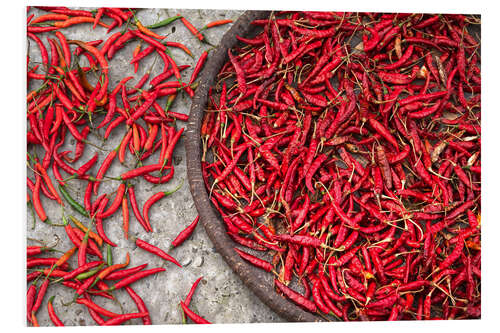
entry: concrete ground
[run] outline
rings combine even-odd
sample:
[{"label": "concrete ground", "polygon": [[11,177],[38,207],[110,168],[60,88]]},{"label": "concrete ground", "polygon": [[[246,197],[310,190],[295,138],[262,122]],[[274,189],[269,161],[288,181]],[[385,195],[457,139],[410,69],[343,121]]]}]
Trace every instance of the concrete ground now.
[{"label": "concrete ground", "polygon": [[[144,300],[150,312],[153,324],[180,324],[182,318],[178,304],[187,294],[193,282],[199,277],[204,276],[193,298],[191,308],[213,323],[281,322],[282,320],[247,289],[215,250],[200,223],[192,236],[181,246],[168,252],[182,264],[180,268],[136,247],[134,241],[135,237],[139,237],[167,251],[171,242],[197,215],[187,182],[184,142],[182,137],[174,152],[175,176],[168,184],[153,186],[142,179],[134,181],[138,202],[141,207],[152,194],[161,191],[171,190],[184,181],[179,191],[155,204],[149,213],[154,233],[146,233],[130,211],[130,228],[128,241],[124,238],[120,211],[105,221],[105,232],[118,246],[112,249],[114,263],[124,262],[126,253],[130,253],[130,268],[148,262],[148,268],[165,267],[166,271],[147,278],[133,284],[133,288]],[[42,306],[36,315],[41,326],[51,326],[47,311],[47,300],[55,294],[54,306],[56,312],[65,325],[96,325],[84,306],[76,303],[66,306],[61,303],[71,302],[74,291],[57,283],[49,287]],[[199,28],[212,21],[222,19],[237,19],[243,11],[163,9],[140,9],[136,16],[145,26],[179,13]],[[197,59],[204,50],[209,50],[210,46],[199,42],[179,20],[155,32],[168,36],[168,40],[183,43],[192,51],[195,59],[191,58],[179,49],[170,48],[177,65],[188,64],[192,67],[182,72],[183,81],[187,83]],[[137,75],[133,73],[133,67],[129,62],[137,42],[133,41],[120,50],[110,62],[110,87],[114,87],[123,77],[134,75],[131,84],[135,84],[152,65],[155,58],[151,55],[141,62]],[[48,244],[58,241],[57,250],[66,251],[72,246],[62,227],[48,226],[37,219],[34,223],[32,215],[28,210],[27,231],[27,245],[37,245],[36,239]],[[114,29],[109,35],[102,26],[92,30],[92,24],[82,24],[62,30],[66,38],[87,41],[106,38],[120,29]],[[123,127],[115,131],[105,143],[101,138],[105,129],[101,129],[89,135],[89,140],[101,147],[105,151],[99,151],[99,160],[90,173],[94,175],[107,153],[118,145],[125,132]],[[119,290],[113,293],[117,301],[94,297],[96,303],[118,313],[137,312],[135,305],[125,291]],[[62,210],[58,204],[42,196],[42,201],[51,222],[61,223]],[[204,31],[207,40],[216,45],[231,25],[229,24]],[[188,114],[192,102],[186,94],[179,94],[173,106],[172,111]],[[72,179],[69,183],[71,195],[82,204],[86,182]],[[123,168],[116,160],[106,174],[117,176],[127,168],[133,167],[133,159],[129,152]],[[34,41],[29,39],[30,67],[40,62],[40,54]],[[94,155],[97,148],[87,145],[84,154],[74,167],[79,167]],[[114,192],[119,183],[115,181],[108,181],[100,185],[100,194]],[[74,152],[75,140],[68,134],[65,145],[58,151],[70,150]],[[163,65],[159,57],[151,70],[151,78],[162,71]],[[89,222],[66,204],[65,214],[75,216],[85,223]],[[52,33],[38,34],[50,52],[47,37],[56,38]],[[44,152],[29,147],[29,153],[36,152],[41,159]],[[44,12],[32,8],[29,13],[39,15]],[[82,56],[79,65],[86,66],[87,60]],[[76,267],[76,255],[70,262],[71,267]],[[28,169],[26,174],[34,181],[33,172]],[[132,324],[142,323],[138,318],[127,323]],[[37,87],[34,81],[28,88],[29,91]],[[179,122],[177,126],[184,127],[185,123]],[[166,105],[163,98],[159,105]]]}]

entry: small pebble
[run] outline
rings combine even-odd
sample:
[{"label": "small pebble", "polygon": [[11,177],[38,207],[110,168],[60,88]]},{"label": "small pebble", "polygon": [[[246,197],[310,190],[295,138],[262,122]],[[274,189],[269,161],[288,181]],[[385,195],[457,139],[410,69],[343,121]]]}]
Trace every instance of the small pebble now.
[{"label": "small pebble", "polygon": [[204,259],[202,256],[198,256],[200,257],[195,258],[193,264],[196,267],[201,267],[203,265]]},{"label": "small pebble", "polygon": [[188,258],[185,258],[180,262],[182,266],[187,266],[192,262],[192,258],[190,257],[186,257]]}]

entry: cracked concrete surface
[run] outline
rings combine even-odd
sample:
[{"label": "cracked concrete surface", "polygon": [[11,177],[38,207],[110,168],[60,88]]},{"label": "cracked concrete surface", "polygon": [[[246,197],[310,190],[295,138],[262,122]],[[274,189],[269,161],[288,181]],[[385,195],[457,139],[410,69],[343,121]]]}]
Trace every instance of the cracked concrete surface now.
[{"label": "cracked concrete surface", "polygon": [[[215,250],[200,223],[195,232],[183,245],[168,252],[182,264],[180,268],[136,247],[134,241],[136,236],[167,251],[171,242],[197,215],[187,182],[184,142],[182,137],[174,152],[175,175],[169,183],[155,186],[143,180],[134,180],[137,198],[140,208],[154,192],[172,190],[184,180],[180,190],[156,203],[150,211],[150,218],[154,233],[146,233],[130,211],[130,228],[128,241],[123,236],[121,211],[104,221],[105,232],[117,246],[112,250],[114,263],[124,262],[127,251],[131,256],[130,268],[148,262],[148,268],[165,267],[166,271],[149,277],[133,284],[133,288],[144,300],[150,312],[153,324],[179,324],[183,320],[177,303],[186,296],[193,282],[200,276],[204,277],[193,298],[191,308],[213,323],[281,322],[282,320],[247,289]],[[65,325],[95,325],[84,305],[74,303],[68,306],[61,304],[71,302],[74,291],[59,284],[54,284],[49,287],[37,317],[41,326],[52,326],[47,313],[47,300],[55,294],[54,306],[56,312]],[[136,16],[145,26],[179,13],[185,16],[195,27],[201,27],[211,21],[222,19],[237,19],[243,11],[223,10],[141,9]],[[209,45],[200,43],[184,26],[179,20],[155,31],[160,34],[167,35],[169,40],[183,43],[193,52],[194,60],[178,48],[170,48],[177,65],[189,64],[190,68],[182,72],[183,81],[187,83],[197,59],[204,50],[211,49]],[[131,84],[135,84],[156,60],[153,54],[141,62],[137,75],[133,73],[133,66],[129,64],[137,41],[125,45],[110,62],[110,87],[114,87],[124,76],[133,75]],[[35,239],[51,244],[59,237],[58,250],[65,251],[72,247],[63,228],[44,224],[37,218],[33,228],[33,215],[28,211],[27,231],[28,245],[36,245]],[[99,161],[90,171],[94,176],[107,153],[118,145],[125,132],[123,125],[104,142],[101,138],[104,133],[104,128],[89,134],[89,140],[102,147],[103,151],[99,151]],[[62,30],[67,38],[88,41],[106,38],[120,29],[115,28],[109,35],[102,26],[92,30],[92,24],[81,24]],[[94,296],[96,303],[118,313],[137,312],[135,305],[124,290],[114,291],[115,301]],[[61,206],[42,196],[42,202],[50,219],[55,223],[61,223]],[[86,181],[72,180],[68,182],[70,194],[82,204]],[[231,25],[230,24],[207,30],[204,34],[209,42],[216,45]],[[124,167],[116,160],[106,174],[116,176],[133,166],[133,158],[128,151]],[[189,113],[191,101],[187,95],[179,94],[171,110],[182,113]],[[29,45],[30,67],[42,61],[36,43],[28,39]],[[83,157],[73,165],[76,169],[95,154],[96,148],[87,145]],[[108,181],[101,184],[98,194],[115,192],[119,182]],[[68,133],[64,146],[59,151],[69,150],[74,151],[75,141]],[[66,204],[65,214],[74,216],[86,224],[87,220]],[[159,57],[150,73],[152,78],[164,68]],[[50,52],[47,37],[56,38],[52,33],[38,34]],[[30,153],[36,152],[40,159],[44,153],[40,148],[28,147]],[[44,12],[32,8],[28,14],[34,13],[38,16]],[[88,64],[84,56],[78,60],[83,67]],[[133,319],[127,324],[141,324],[141,319]],[[70,260],[70,267],[76,267],[76,256]],[[27,90],[35,89],[37,85],[33,80]],[[28,169],[27,176],[34,180],[33,172]],[[164,106],[166,98],[162,98],[158,104]],[[185,127],[186,123],[178,122],[177,127]],[[158,158],[156,154],[151,157],[153,161]],[[52,171],[48,170],[53,180]]]}]

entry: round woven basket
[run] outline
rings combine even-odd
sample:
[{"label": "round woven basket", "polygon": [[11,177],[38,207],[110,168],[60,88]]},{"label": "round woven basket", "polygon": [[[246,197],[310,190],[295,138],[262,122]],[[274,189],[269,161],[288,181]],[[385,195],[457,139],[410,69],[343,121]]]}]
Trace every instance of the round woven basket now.
[{"label": "round woven basket", "polygon": [[252,290],[259,298],[263,302],[285,320],[296,322],[300,321],[305,322],[324,321],[321,317],[305,311],[295,304],[278,294],[273,288],[273,276],[243,261],[233,249],[236,245],[226,233],[224,224],[218,212],[213,208],[204,184],[201,168],[201,161],[202,147],[200,137],[200,129],[203,116],[208,100],[208,89],[215,84],[215,78],[223,65],[228,59],[227,50],[237,44],[236,35],[247,36],[255,29],[250,23],[254,20],[269,17],[270,11],[246,11],[223,37],[218,47],[208,60],[199,76],[200,82],[192,103],[186,134],[187,173],[191,192],[202,223],[208,235],[218,252],[232,269],[240,278],[246,286]]}]

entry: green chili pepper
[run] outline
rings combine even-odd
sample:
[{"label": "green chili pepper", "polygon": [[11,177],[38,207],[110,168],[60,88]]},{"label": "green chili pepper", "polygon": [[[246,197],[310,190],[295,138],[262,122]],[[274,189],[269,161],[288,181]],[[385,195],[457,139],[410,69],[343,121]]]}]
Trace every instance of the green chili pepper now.
[{"label": "green chili pepper", "polygon": [[107,244],[107,251],[106,262],[108,266],[112,266],[113,262],[112,255],[111,247],[110,244]]},{"label": "green chili pepper", "polygon": [[187,324],[187,321],[186,316],[184,312],[180,306],[179,304],[179,308],[181,312],[182,316],[182,324]]},{"label": "green chili pepper", "polygon": [[175,95],[170,95],[174,97],[169,98],[171,97],[169,97],[167,100],[167,102],[165,107],[165,111],[168,111],[173,103],[175,99]]},{"label": "green chili pepper", "polygon": [[70,205],[70,206],[81,214],[86,217],[89,217],[89,213],[86,211],[84,207],[71,197],[65,188],[59,184],[59,191],[60,189],[62,195],[65,199]]},{"label": "green chili pepper", "polygon": [[69,222],[64,214],[64,211],[62,216],[63,226],[65,226],[69,224]]},{"label": "green chili pepper", "polygon": [[182,16],[175,16],[171,17],[156,23],[148,26],[145,26],[149,29],[153,29],[165,26],[177,20],[178,19],[182,18]]},{"label": "green chili pepper", "polygon": [[83,280],[88,278],[91,277],[99,272],[104,265],[103,263],[96,268],[80,274],[75,277],[78,280]]}]

